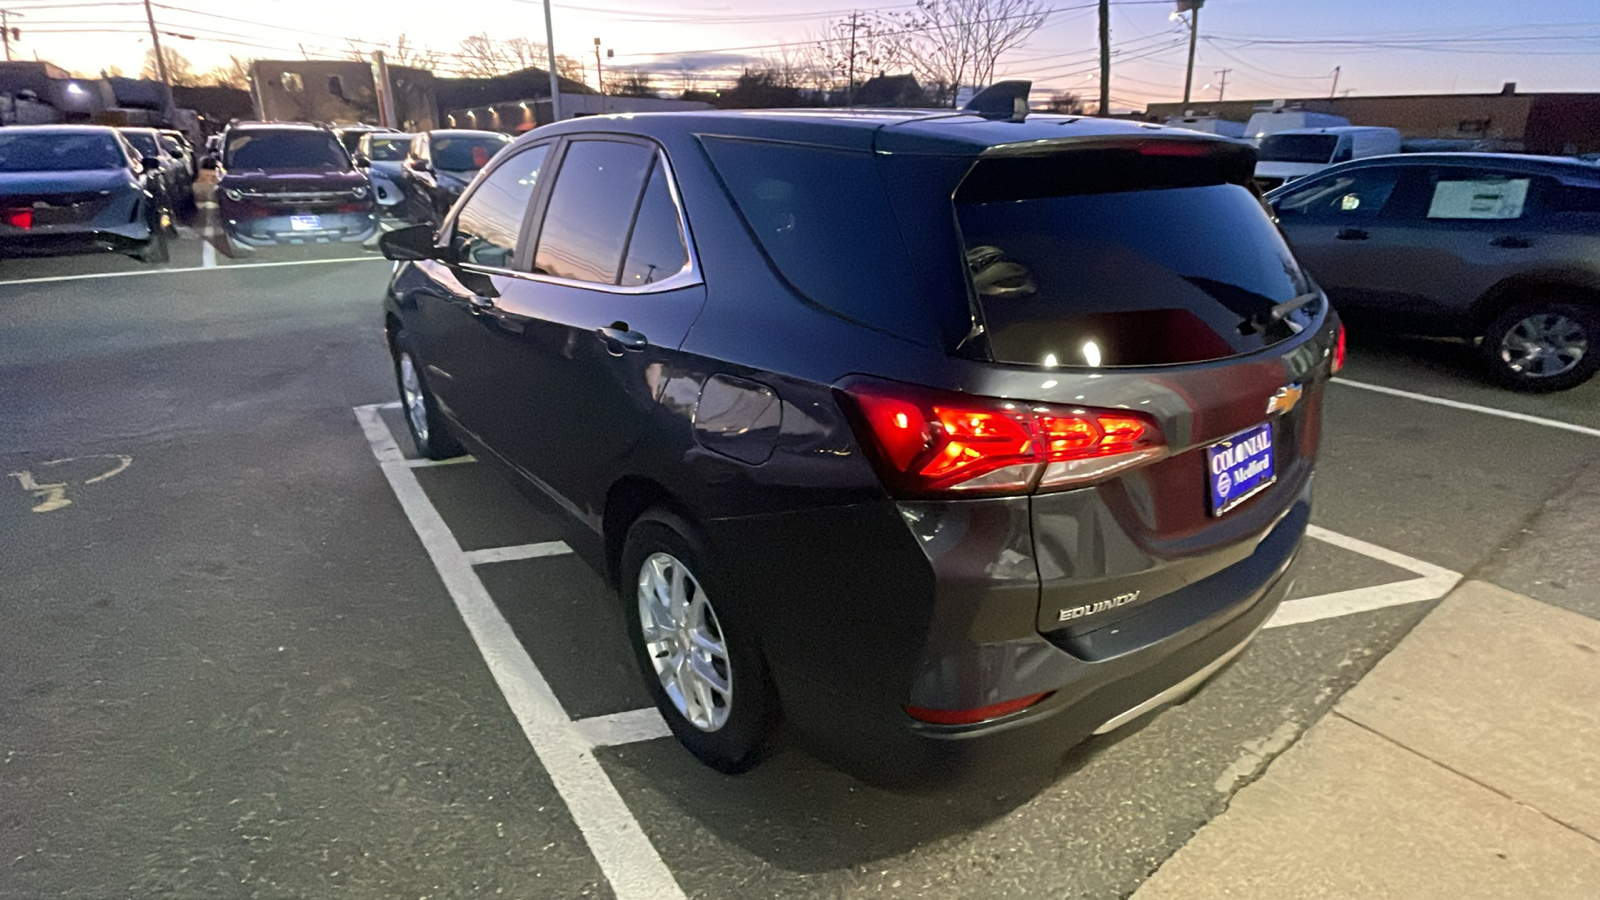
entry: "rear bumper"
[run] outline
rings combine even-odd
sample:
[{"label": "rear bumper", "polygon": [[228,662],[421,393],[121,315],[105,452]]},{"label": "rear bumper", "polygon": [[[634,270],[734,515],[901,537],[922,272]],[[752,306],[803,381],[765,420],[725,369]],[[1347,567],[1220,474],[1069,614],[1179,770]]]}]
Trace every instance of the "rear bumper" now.
[{"label": "rear bumper", "polygon": [[322,213],[307,212],[319,217],[319,227],[312,229],[295,229],[292,216],[284,215],[253,218],[225,219],[228,235],[241,244],[251,247],[265,247],[316,243],[363,242],[373,237],[379,230],[376,207],[362,212]]},{"label": "rear bumper", "polygon": [[30,229],[18,229],[0,225],[0,256],[44,256],[99,252],[135,252],[146,246],[152,238],[151,230],[143,221],[116,226],[74,225],[59,225]]},{"label": "rear bumper", "polygon": [[[1068,750],[1095,732],[1124,723],[1193,689],[1240,649],[1272,614],[1289,586],[1284,575],[1298,551],[1311,510],[1309,479],[1283,514],[1250,539],[1254,546],[1224,567],[1094,632],[1076,632],[1067,640],[1038,631],[1039,582],[1027,530],[1027,497],[939,504],[939,511],[884,504],[712,522],[711,543],[738,545],[738,552],[716,554],[736,567],[727,575],[738,582],[725,596],[745,598],[760,635],[786,718],[817,755],[871,783],[910,788],[1055,774]],[[974,725],[933,725],[913,719],[904,708],[970,709],[1047,691],[1050,696],[1020,712]]]}]

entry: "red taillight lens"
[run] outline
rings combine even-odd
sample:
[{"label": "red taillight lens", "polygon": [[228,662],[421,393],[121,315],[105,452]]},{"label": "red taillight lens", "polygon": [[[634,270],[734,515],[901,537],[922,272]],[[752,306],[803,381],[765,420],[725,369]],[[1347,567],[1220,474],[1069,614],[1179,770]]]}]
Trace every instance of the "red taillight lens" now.
[{"label": "red taillight lens", "polygon": [[1331,369],[1332,373],[1336,374],[1341,371],[1345,364],[1346,358],[1346,328],[1341,321],[1338,328]]},{"label": "red taillight lens", "polygon": [[1007,715],[1028,708],[1049,696],[1050,691],[1026,696],[979,708],[952,710],[905,706],[906,712],[915,719],[932,724],[947,725],[958,725],[973,724]]},{"label": "red taillight lens", "polygon": [[862,444],[870,450],[878,471],[890,493],[913,496],[952,492],[1025,493],[1039,488],[1054,489],[1079,484],[1163,455],[1165,446],[1155,422],[1142,414],[1118,410],[1072,408],[935,391],[874,379],[856,378],[838,388]]},{"label": "red taillight lens", "polygon": [[33,208],[28,208],[5,209],[6,223],[12,227],[23,229],[31,229],[33,222]]}]

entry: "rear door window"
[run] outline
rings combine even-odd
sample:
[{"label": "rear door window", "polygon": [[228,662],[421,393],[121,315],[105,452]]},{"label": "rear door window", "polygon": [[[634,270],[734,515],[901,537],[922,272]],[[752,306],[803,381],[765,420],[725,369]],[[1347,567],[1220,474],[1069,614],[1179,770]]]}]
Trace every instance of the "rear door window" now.
[{"label": "rear door window", "polygon": [[459,260],[491,268],[510,268],[524,219],[549,147],[545,144],[520,152],[487,176],[468,198],[456,220],[454,237]]},{"label": "rear door window", "polygon": [[565,152],[543,220],[534,262],[535,273],[615,286],[638,203],[654,158],[654,152],[644,145],[604,140],[581,140],[573,142]]},{"label": "rear door window", "polygon": [[1430,168],[1426,174],[1428,203],[1425,215],[1428,220],[1462,221],[1479,221],[1514,220],[1523,218],[1533,176],[1495,173],[1490,171],[1450,167]]},{"label": "rear door window", "polygon": [[1044,366],[1138,366],[1191,362],[1248,353],[1276,343],[1307,327],[1320,312],[1321,300],[1309,300],[1283,319],[1272,320],[1267,314],[1273,306],[1308,294],[1313,289],[1256,196],[1247,188],[1208,173],[1206,160],[1140,160],[1126,153],[1082,151],[1065,155],[980,161],[956,195],[956,210],[970,274],[986,324],[992,353],[1000,361]]}]

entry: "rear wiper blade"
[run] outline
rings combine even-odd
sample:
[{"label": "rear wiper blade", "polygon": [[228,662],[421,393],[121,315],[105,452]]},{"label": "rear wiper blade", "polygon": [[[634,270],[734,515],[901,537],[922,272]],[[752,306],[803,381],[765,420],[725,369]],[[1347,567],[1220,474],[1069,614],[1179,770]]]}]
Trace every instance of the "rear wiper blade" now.
[{"label": "rear wiper blade", "polygon": [[1321,296],[1320,292],[1313,291],[1300,295],[1271,307],[1263,313],[1247,318],[1240,323],[1239,328],[1241,334],[1248,334],[1252,332],[1262,332],[1276,322]]}]

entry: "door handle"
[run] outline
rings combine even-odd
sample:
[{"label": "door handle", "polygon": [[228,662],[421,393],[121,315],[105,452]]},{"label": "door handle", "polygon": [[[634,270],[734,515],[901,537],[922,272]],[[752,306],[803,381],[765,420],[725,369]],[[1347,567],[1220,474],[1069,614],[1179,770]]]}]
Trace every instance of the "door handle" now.
[{"label": "door handle", "polygon": [[626,322],[615,322],[610,326],[596,329],[597,334],[612,355],[620,356],[626,351],[640,352],[649,345],[648,339],[641,333],[629,330]]},{"label": "door handle", "polygon": [[1496,238],[1490,242],[1492,246],[1511,249],[1525,249],[1532,247],[1532,241],[1523,237],[1512,235],[1507,235]]},{"label": "door handle", "polygon": [[1336,233],[1335,238],[1339,240],[1367,240],[1370,236],[1366,230],[1357,228],[1342,228]]}]

